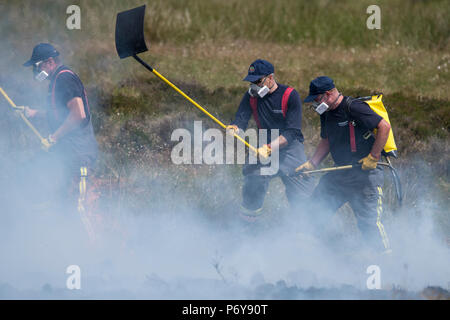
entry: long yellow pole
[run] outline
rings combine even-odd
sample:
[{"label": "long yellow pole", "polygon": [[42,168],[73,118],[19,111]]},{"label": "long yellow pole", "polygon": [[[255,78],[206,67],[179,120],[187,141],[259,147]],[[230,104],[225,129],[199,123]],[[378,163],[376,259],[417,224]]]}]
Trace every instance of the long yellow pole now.
[{"label": "long yellow pole", "polygon": [[[352,165],[347,165],[345,166],[340,166],[336,167],[326,168],[316,170],[304,171],[300,173],[305,174],[319,173],[335,171],[342,170],[350,169],[354,166]],[[301,170],[296,169],[296,172],[298,172]]]},{"label": "long yellow pole", "polygon": [[41,141],[44,140],[44,139],[40,133],[37,130],[25,116],[23,113],[23,107],[17,107],[15,104],[9,97],[4,90],[0,87],[0,91],[4,97],[9,103],[12,107],[14,109],[18,112],[20,116],[23,120],[28,126],[36,135]]},{"label": "long yellow pole", "polygon": [[[296,172],[300,172],[301,174],[305,174],[322,173],[334,171],[351,169],[355,167],[354,165],[347,165],[343,166],[339,166],[327,168],[320,169],[316,170],[305,171],[299,171],[301,170],[296,169]],[[376,164],[379,165],[387,167],[391,167],[389,163],[379,162]]]},{"label": "long yellow pole", "polygon": [[[226,129],[226,125],[224,124],[196,102],[188,96],[186,94],[173,84],[167,79],[159,73],[159,72],[152,68],[152,72],[176,91],[204,113],[218,124],[223,128]],[[258,153],[256,148],[251,145],[243,139],[243,138],[236,134],[234,134],[234,137],[243,143],[256,154]]]}]

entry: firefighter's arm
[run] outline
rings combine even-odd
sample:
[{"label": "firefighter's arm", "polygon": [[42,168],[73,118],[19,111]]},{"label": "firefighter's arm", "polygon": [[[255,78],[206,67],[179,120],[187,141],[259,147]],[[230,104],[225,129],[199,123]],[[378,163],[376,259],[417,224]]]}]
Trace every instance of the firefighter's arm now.
[{"label": "firefighter's arm", "polygon": [[300,131],[300,129],[294,128],[290,128],[282,131],[282,132],[276,139],[271,142],[271,148],[274,149],[281,149],[285,147],[295,139]]},{"label": "firefighter's arm", "polygon": [[388,139],[391,127],[389,123],[386,120],[382,119],[379,123],[377,127],[377,132],[375,141],[373,145],[370,153],[375,159],[379,160],[381,156],[381,153]]},{"label": "firefighter's arm", "polygon": [[271,149],[280,149],[286,146],[288,143],[287,139],[282,135],[279,135],[278,138],[277,138],[270,143]]},{"label": "firefighter's arm", "polygon": [[378,160],[381,158],[381,153],[387,141],[389,134],[390,130],[390,126],[388,122],[383,119],[378,123],[376,138],[370,153],[364,158],[357,162],[362,164],[362,170],[371,170],[376,168]]},{"label": "firefighter's arm", "polygon": [[86,118],[83,101],[80,97],[75,97],[66,104],[69,110],[69,114],[66,119],[63,123],[51,136],[54,141],[57,141],[69,132],[78,127],[82,121]]},{"label": "firefighter's arm", "polygon": [[277,139],[273,140],[269,145],[265,144],[261,147],[257,149],[257,153],[265,158],[269,157],[272,152],[273,149],[279,149],[287,145],[288,143],[287,139],[284,136],[280,135]]},{"label": "firefighter's arm", "polygon": [[315,167],[317,167],[328,154],[330,149],[329,146],[329,142],[328,138],[322,138],[319,143],[314,153],[312,158],[309,160],[311,164]]},{"label": "firefighter's arm", "polygon": [[296,172],[301,172],[305,171],[314,170],[328,154],[329,152],[329,143],[328,138],[322,138],[320,141],[312,158],[295,169]]}]

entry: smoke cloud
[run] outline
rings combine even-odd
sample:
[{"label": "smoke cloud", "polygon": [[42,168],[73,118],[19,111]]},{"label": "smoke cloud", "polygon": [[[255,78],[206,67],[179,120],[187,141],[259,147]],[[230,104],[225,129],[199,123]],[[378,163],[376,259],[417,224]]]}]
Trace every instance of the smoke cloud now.
[{"label": "smoke cloud", "polygon": [[[40,157],[39,141],[0,97],[0,202],[0,299],[359,299],[422,298],[421,291],[428,286],[439,286],[448,290],[450,279],[450,251],[446,242],[448,236],[438,229],[435,212],[444,210],[435,197],[423,198],[411,184],[422,183],[425,189],[431,182],[423,180],[408,180],[405,189],[414,201],[393,212],[385,224],[394,252],[389,256],[375,256],[359,246],[361,240],[348,209],[340,210],[324,227],[326,237],[318,238],[309,233],[308,220],[321,213],[306,210],[306,218],[298,212],[288,210],[281,183],[273,181],[266,199],[263,218],[253,224],[243,221],[238,214],[242,176],[235,166],[197,166],[134,162],[129,164],[104,150],[112,150],[101,145],[100,167],[105,171],[119,167],[109,166],[110,158],[123,165],[123,170],[102,175],[103,187],[98,213],[102,221],[96,221],[96,241],[90,240],[77,209],[76,198],[48,193],[60,176],[56,166]],[[29,56],[35,40],[60,43],[63,60],[76,71],[83,70],[82,78],[92,93],[89,98],[98,113],[107,99],[94,89],[97,82],[114,91],[121,83],[123,74],[137,77],[129,70],[132,62],[124,61],[119,66],[111,63],[115,54],[110,33],[110,46],[99,44],[83,59],[78,56],[68,37],[40,30],[35,38],[29,34],[34,25],[14,25],[7,21],[0,23],[1,33],[16,32],[27,35],[21,42],[5,36],[0,48],[2,54],[0,84],[17,104],[44,108],[48,83],[39,84],[33,81],[31,72],[20,66]],[[367,268],[372,265],[380,266],[382,289],[367,290]],[[81,272],[81,290],[69,290],[66,284],[70,275],[66,271],[70,265],[79,265]],[[166,144],[161,152],[161,146],[151,146],[167,162],[170,157]],[[44,121],[35,124],[44,136],[49,133]],[[409,177],[408,169],[400,170],[400,177]],[[59,30],[53,21],[48,29]],[[19,19],[10,12],[10,20]],[[102,59],[89,59],[100,55]]]}]

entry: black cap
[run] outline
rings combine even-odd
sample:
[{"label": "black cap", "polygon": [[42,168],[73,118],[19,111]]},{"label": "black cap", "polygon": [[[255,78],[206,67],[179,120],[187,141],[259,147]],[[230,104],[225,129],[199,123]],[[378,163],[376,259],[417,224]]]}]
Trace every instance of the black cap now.
[{"label": "black cap", "polygon": [[242,80],[245,81],[254,82],[262,78],[263,77],[271,74],[274,73],[274,68],[272,64],[266,60],[258,59],[251,64],[248,70],[248,75]]},{"label": "black cap", "polygon": [[50,44],[46,43],[40,43],[34,47],[31,58],[26,62],[22,65],[26,67],[27,67],[32,65],[40,61],[43,61],[51,57],[54,57],[59,56],[59,52]]},{"label": "black cap", "polygon": [[324,93],[329,90],[336,88],[332,79],[326,76],[320,76],[311,81],[309,89],[309,95],[305,98],[304,102],[310,102],[314,100],[318,95]]}]

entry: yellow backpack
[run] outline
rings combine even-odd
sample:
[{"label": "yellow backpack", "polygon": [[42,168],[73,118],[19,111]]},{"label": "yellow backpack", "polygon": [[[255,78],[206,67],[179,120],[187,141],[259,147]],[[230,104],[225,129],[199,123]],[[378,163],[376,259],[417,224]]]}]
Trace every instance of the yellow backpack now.
[{"label": "yellow backpack", "polygon": [[[353,98],[357,100],[363,101],[368,104],[373,111],[379,115],[386,121],[390,124],[389,116],[385,107],[382,101],[382,93],[377,95],[363,97]],[[388,156],[392,156],[397,158],[397,154],[396,151],[397,149],[393,133],[391,126],[388,139],[384,147],[383,155]],[[374,129],[374,134],[376,134],[377,129]]]}]

